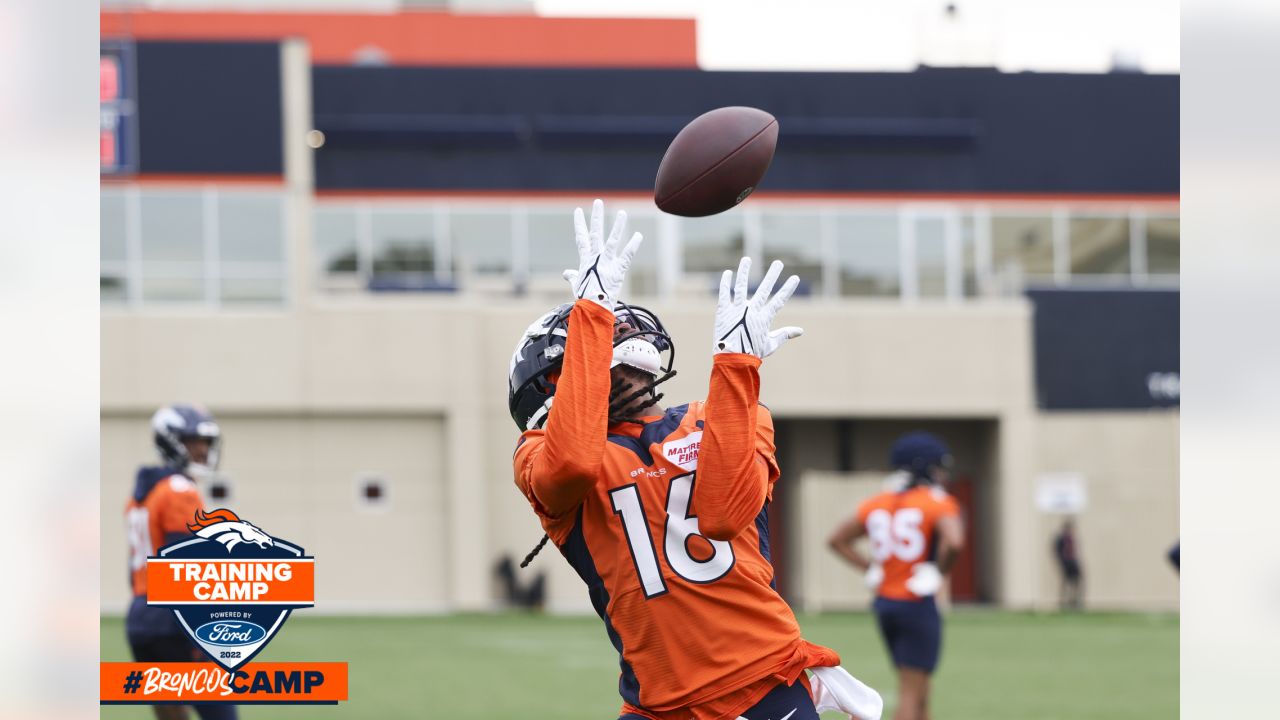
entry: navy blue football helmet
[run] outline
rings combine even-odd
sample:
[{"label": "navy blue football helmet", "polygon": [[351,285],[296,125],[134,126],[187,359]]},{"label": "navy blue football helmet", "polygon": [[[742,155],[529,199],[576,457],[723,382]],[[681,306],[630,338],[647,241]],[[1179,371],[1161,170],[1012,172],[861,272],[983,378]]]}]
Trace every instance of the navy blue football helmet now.
[{"label": "navy blue football helmet", "polygon": [[[555,384],[547,377],[558,372],[562,362],[568,331],[568,319],[574,303],[565,303],[550,310],[532,323],[521,336],[512,357],[509,372],[509,410],[520,431],[540,428],[545,421],[555,393]],[[670,377],[674,361],[674,344],[657,317],[645,308],[619,302],[615,309],[615,328],[622,328],[623,332],[615,332],[614,349],[633,339],[645,340],[657,349],[660,356],[656,376],[663,373]]]},{"label": "navy blue football helmet", "polygon": [[948,446],[939,438],[933,434],[921,431],[914,431],[902,435],[894,442],[890,454],[890,463],[894,469],[908,471],[914,480],[932,480],[931,469],[935,467],[949,468],[952,463],[952,458]]},{"label": "navy blue football helmet", "polygon": [[[187,404],[173,404],[157,410],[151,421],[156,448],[165,466],[180,472],[211,472],[217,469],[221,446],[221,430],[212,414],[202,406]],[[206,464],[193,463],[182,440],[191,438],[201,438],[209,441],[210,446]]]}]

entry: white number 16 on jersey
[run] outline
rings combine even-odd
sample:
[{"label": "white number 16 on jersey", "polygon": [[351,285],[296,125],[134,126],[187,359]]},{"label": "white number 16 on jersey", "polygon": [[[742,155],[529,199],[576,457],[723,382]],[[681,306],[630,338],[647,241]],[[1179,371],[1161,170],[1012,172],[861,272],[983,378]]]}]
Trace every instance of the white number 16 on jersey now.
[{"label": "white number 16 on jersey", "polygon": [[[677,575],[690,582],[699,583],[714,582],[727,574],[734,564],[733,550],[730,541],[711,540],[700,534],[696,516],[689,515],[694,472],[671,479],[668,492],[663,549],[668,564]],[[637,486],[630,484],[610,491],[614,512],[621,517],[632,558],[646,598],[656,597],[667,592],[655,548]],[[700,561],[690,554],[688,540],[695,535],[706,539],[713,549],[712,556]]]}]

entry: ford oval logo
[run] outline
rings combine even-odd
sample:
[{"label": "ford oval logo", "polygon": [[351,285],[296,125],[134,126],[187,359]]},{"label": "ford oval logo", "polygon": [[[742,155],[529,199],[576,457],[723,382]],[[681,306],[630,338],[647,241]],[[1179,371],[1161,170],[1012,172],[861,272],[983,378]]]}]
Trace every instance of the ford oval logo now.
[{"label": "ford oval logo", "polygon": [[266,630],[257,624],[245,621],[217,621],[204,624],[196,629],[195,634],[201,641],[209,644],[221,646],[239,646],[251,644],[263,640],[266,636]]}]

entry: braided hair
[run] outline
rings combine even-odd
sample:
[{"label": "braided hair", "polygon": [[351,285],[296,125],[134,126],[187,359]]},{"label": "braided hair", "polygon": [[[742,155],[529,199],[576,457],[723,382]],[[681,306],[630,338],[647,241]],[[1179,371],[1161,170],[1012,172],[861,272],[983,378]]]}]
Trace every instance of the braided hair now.
[{"label": "braided hair", "polygon": [[544,533],[543,537],[537,544],[526,556],[522,561],[519,566],[522,569],[528,566],[539,553],[548,541],[550,536]]}]

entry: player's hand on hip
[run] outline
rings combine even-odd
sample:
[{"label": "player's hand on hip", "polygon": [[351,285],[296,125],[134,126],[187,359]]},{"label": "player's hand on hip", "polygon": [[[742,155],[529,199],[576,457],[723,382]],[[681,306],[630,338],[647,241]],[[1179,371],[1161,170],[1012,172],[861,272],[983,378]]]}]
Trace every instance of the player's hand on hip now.
[{"label": "player's hand on hip", "polygon": [[609,309],[613,309],[627,271],[643,239],[639,231],[626,240],[627,215],[625,211],[618,212],[606,241],[603,232],[604,210],[602,201],[598,199],[593,202],[589,226],[580,207],[574,213],[575,233],[579,257],[579,266],[578,270],[566,269],[563,276],[569,282],[576,297],[588,299]]},{"label": "player's hand on hip", "polygon": [[802,328],[791,326],[769,331],[774,317],[791,296],[799,282],[799,278],[793,275],[787,279],[777,293],[770,296],[783,267],[781,261],[773,261],[753,296],[748,298],[748,281],[751,259],[744,257],[740,262],[735,280],[733,271],[727,270],[722,274],[715,320],[715,340],[713,349],[715,353],[746,353],[765,359],[789,339],[799,337],[803,332]]},{"label": "player's hand on hip", "polygon": [[879,586],[883,583],[884,573],[883,567],[877,563],[869,566],[864,576],[864,582],[867,588],[873,592],[878,591]]},{"label": "player's hand on hip", "polygon": [[920,562],[912,567],[912,576],[905,582],[906,588],[919,597],[924,597],[936,594],[942,587],[944,578],[937,566],[931,562]]}]

